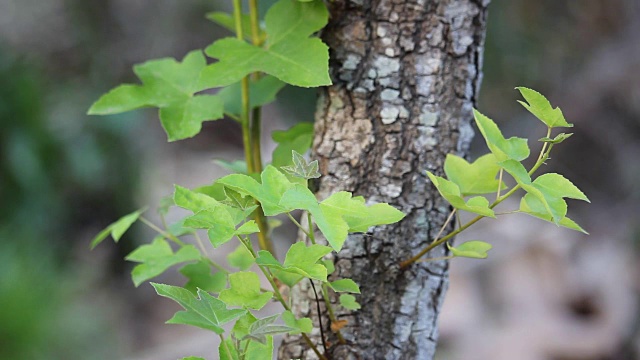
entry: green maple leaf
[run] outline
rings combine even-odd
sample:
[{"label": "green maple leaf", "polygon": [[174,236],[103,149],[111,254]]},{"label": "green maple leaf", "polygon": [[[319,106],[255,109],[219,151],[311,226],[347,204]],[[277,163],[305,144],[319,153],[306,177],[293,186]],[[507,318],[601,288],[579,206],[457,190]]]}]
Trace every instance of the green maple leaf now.
[{"label": "green maple leaf", "polygon": [[284,131],[280,130],[272,132],[272,138],[278,145],[272,155],[272,165],[277,168],[280,168],[291,164],[292,156],[292,151],[302,154],[306,153],[309,149],[312,143],[313,135],[313,123],[305,122],[298,123],[289,129]]},{"label": "green maple leaf", "polygon": [[[549,222],[555,223],[552,215],[547,210],[544,203],[532,194],[526,194],[521,200],[519,210],[527,214]],[[588,235],[588,232],[575,222],[564,215],[557,223],[557,225],[581,232]]]},{"label": "green maple leaf", "polygon": [[[444,166],[444,170],[448,179],[459,186],[462,196],[486,194],[496,192],[500,183],[496,178],[501,166],[497,166],[496,156],[490,153],[480,157],[470,164],[464,159],[452,154],[447,154]],[[507,188],[503,183],[501,189]]]},{"label": "green maple leaf", "polygon": [[329,285],[334,291],[339,292],[348,292],[353,293],[360,294],[360,289],[358,285],[351,279],[341,279],[329,283]]},{"label": "green maple leaf", "polygon": [[145,209],[141,209],[133,212],[122,217],[118,220],[107,227],[94,237],[89,248],[93,249],[110,235],[111,235],[115,242],[117,243],[125,232],[129,229],[132,224],[141,216]]},{"label": "green maple leaf", "polygon": [[[263,250],[258,252],[259,256],[256,260],[257,264],[282,271],[325,282],[327,279],[327,271],[326,267],[318,262],[321,258],[332,251],[331,247],[319,245],[312,245],[307,247],[304,243],[298,242],[290,247],[287,253],[283,264],[279,263],[270,252]],[[286,285],[293,286],[295,283]],[[298,276],[298,281],[301,279]]]},{"label": "green maple leaf", "polygon": [[356,301],[355,296],[348,294],[341,294],[339,298],[339,301],[341,305],[342,306],[346,309],[351,310],[357,310],[361,308],[360,304]]},{"label": "green maple leaf", "polygon": [[192,211],[194,215],[187,217],[184,221],[184,225],[191,228],[200,229],[207,229],[207,233],[210,241],[215,248],[227,242],[235,236],[254,233],[260,231],[253,220],[247,222],[236,228],[246,217],[250,211],[237,208],[230,206],[207,195],[200,193],[178,186],[176,186],[174,194],[174,201],[176,205]]},{"label": "green maple leaf", "polygon": [[453,182],[433,174],[427,171],[427,174],[440,193],[454,208],[478,214],[483,216],[495,218],[495,214],[493,210],[489,208],[489,203],[487,199],[481,196],[473,197],[466,201],[463,197],[459,187]]},{"label": "green maple leaf", "polygon": [[554,144],[558,144],[569,138],[569,137],[573,135],[573,133],[561,133],[556,136],[557,137],[552,138],[548,137],[544,137],[538,140],[539,141]]},{"label": "green maple leaf", "polygon": [[560,225],[567,212],[567,204],[564,198],[570,198],[589,202],[588,198],[572,183],[561,175],[554,173],[543,174],[533,181],[522,164],[513,160],[506,160],[498,164],[505,169],[527,193],[535,197],[545,209],[544,214],[549,215],[556,225]]},{"label": "green maple leaf", "polygon": [[265,17],[267,40],[266,48],[254,46],[236,38],[220,39],[205,49],[206,55],[220,60],[203,70],[201,78],[201,86],[208,88],[228,85],[238,81],[249,73],[260,71],[272,75],[285,82],[296,86],[307,87],[315,87],[332,84],[328,75],[328,48],[319,38],[309,38],[309,36],[326,25],[328,18],[328,12],[323,2],[318,0],[306,3],[287,0],[280,0],[270,8]]},{"label": "green maple leaf", "polygon": [[243,244],[239,244],[235,250],[227,255],[227,260],[229,264],[233,267],[238,268],[244,271],[251,267],[255,261],[252,255]]},{"label": "green maple leaf", "polygon": [[481,259],[487,258],[488,254],[487,253],[492,247],[492,245],[485,242],[475,240],[463,243],[456,247],[450,246],[447,242],[447,246],[451,252],[453,256],[458,257],[463,257]]},{"label": "green maple leaf", "polygon": [[529,156],[530,151],[527,144],[527,139],[512,137],[508,139],[505,139],[497,125],[490,119],[474,109],[474,118],[479,129],[485,139],[488,147],[495,156],[497,161],[502,161],[510,159],[521,161],[525,159]]},{"label": "green maple leaf", "polygon": [[404,216],[401,212],[389,205],[383,203],[367,206],[361,197],[353,198],[350,192],[338,192],[333,194],[328,198],[319,203],[309,189],[300,185],[295,185],[283,195],[280,205],[286,208],[306,210],[311,213],[318,227],[329,243],[336,251],[340,250],[349,232],[365,232],[372,226],[390,224],[400,221]]},{"label": "green maple leaf", "polygon": [[222,301],[229,305],[236,306],[240,306],[256,310],[261,309],[273,296],[273,292],[261,292],[260,287],[260,282],[257,274],[250,272],[238,272],[229,275],[230,288],[222,291],[219,297]]},{"label": "green maple leaf", "polygon": [[292,150],[292,156],[293,166],[284,166],[280,167],[290,175],[300,178],[305,179],[319,178],[321,175],[318,171],[318,161],[307,162],[301,154],[294,150]]},{"label": "green maple leaf", "polygon": [[91,106],[87,114],[94,115],[114,114],[145,107],[158,107],[160,111],[160,120],[168,136],[169,141],[173,141],[192,137],[200,131],[202,122],[208,120],[215,120],[223,117],[223,100],[216,95],[193,95],[204,89],[199,86],[200,73],[206,67],[206,59],[200,50],[188,53],[181,62],[168,58],[153,60],[134,66],[134,71],[141,81],[143,85],[124,84],[115,88],[103,96]]},{"label": "green maple leaf", "polygon": [[520,92],[527,102],[519,101],[518,102],[545,124],[548,128],[559,127],[573,127],[573,124],[568,123],[565,119],[561,109],[552,107],[546,97],[534,90],[523,87],[516,87]]},{"label": "green maple leaf", "polygon": [[310,333],[313,329],[313,325],[311,319],[307,318],[296,319],[295,315],[290,311],[286,311],[282,314],[282,318],[286,325],[294,329],[288,332],[291,334],[306,333]]},{"label": "green maple leaf", "polygon": [[227,309],[226,304],[200,289],[197,292],[198,298],[190,291],[180,287],[162,284],[151,283],[158,295],[172,299],[182,306],[185,310],[177,313],[166,323],[190,325],[213,331],[217,334],[223,334],[224,330],[221,326],[245,314],[247,310],[239,309]]},{"label": "green maple leaf", "polygon": [[241,340],[251,339],[260,343],[266,345],[269,337],[272,335],[288,333],[297,329],[286,325],[273,324],[281,314],[277,314],[261,319],[257,319],[249,325],[247,333]]},{"label": "green maple leaf", "polygon": [[293,210],[279,205],[282,196],[286,191],[294,186],[286,177],[285,175],[269,164],[261,174],[261,178],[262,182],[260,183],[248,175],[240,174],[232,174],[219,179],[217,182],[240,193],[249,195],[260,202],[266,216],[271,216]]},{"label": "green maple leaf", "polygon": [[189,279],[184,287],[196,294],[198,288],[205,290],[205,291],[218,293],[226,287],[227,283],[227,277],[225,273],[221,272],[212,273],[211,265],[203,259],[198,262],[186,265],[181,268],[179,272]]},{"label": "green maple leaf", "polygon": [[181,247],[175,254],[172,250],[169,244],[162,237],[158,237],[150,244],[141,246],[129,254],[125,259],[130,261],[143,263],[136,266],[132,271],[132,279],[137,288],[142,282],[159,275],[172,266],[181,263],[200,259],[200,252],[192,245],[188,245]]}]

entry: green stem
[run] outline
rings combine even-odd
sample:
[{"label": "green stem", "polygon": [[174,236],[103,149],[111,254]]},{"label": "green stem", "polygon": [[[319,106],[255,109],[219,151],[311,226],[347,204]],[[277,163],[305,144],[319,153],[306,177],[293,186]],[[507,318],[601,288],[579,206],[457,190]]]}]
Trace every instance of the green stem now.
[{"label": "green stem", "polygon": [[172,241],[178,245],[181,246],[185,246],[185,243],[183,242],[174,235],[168,232],[163,230],[157,226],[147,219],[141,216],[139,219],[140,221],[164,237]]},{"label": "green stem", "polygon": [[311,234],[293,217],[290,212],[288,212],[286,213],[289,218],[309,239],[311,239]]},{"label": "green stem", "polygon": [[[332,324],[337,322],[337,318],[336,318],[332,303],[330,301],[328,292],[327,285],[328,284],[324,283],[322,285],[322,294],[328,311],[329,317],[330,320]],[[341,344],[346,344],[346,342],[343,336],[342,335],[340,330],[335,331],[335,332],[338,339]]]},{"label": "green stem", "polygon": [[220,339],[223,346],[224,350],[226,353],[229,359],[231,359],[233,358],[229,348],[228,347],[227,343],[226,343],[224,338],[223,338],[222,334],[219,334]]},{"label": "green stem", "polygon": [[307,218],[309,229],[309,238],[312,244],[314,245],[316,244],[314,231],[313,226],[312,217],[310,212],[307,212]]},{"label": "green stem", "polygon": [[[260,147],[260,126],[255,126],[255,122],[250,117],[250,107],[249,76],[245,76],[241,81],[241,102],[242,106],[239,120],[240,120],[242,131],[243,144],[248,174],[260,173],[262,170]],[[268,236],[268,225],[261,207],[259,206],[254,213],[254,219],[259,227],[260,231],[257,235],[260,248],[271,252],[274,256],[276,255],[271,242]],[[244,37],[242,25],[242,7],[241,0],[233,0],[235,27],[237,38],[243,42]],[[258,26],[257,13],[257,5],[256,0],[250,1],[250,13],[252,24],[252,37],[253,37],[254,27],[253,22]]]},{"label": "green stem", "polygon": [[417,262],[423,262],[438,261],[447,260],[455,258],[456,257],[452,255],[450,256],[441,257],[431,258],[427,258],[418,260]]},{"label": "green stem", "polygon": [[[291,311],[290,307],[285,300],[280,291],[275,281],[272,273],[266,267],[258,265],[261,271],[270,284],[274,292],[276,298],[287,311]],[[307,335],[303,333],[300,334],[308,345],[321,360],[329,360],[322,354],[321,354],[315,345]],[[249,239],[238,236],[237,237],[240,241],[247,249],[251,254],[254,259],[257,259],[257,256],[249,240]]]},{"label": "green stem", "polygon": [[[440,239],[436,238],[437,239],[428,245],[417,254],[409,259],[401,262],[399,268],[404,269],[420,259],[424,255],[431,250],[447,241],[456,235],[465,230],[486,216],[479,215],[467,223]],[[549,157],[550,152],[554,145],[545,143],[536,163],[528,173],[531,176]],[[490,209],[494,208],[522,187],[518,184],[509,191],[495,200],[489,207]],[[442,232],[448,221],[447,220],[439,232]],[[547,135],[550,136],[550,128]]]}]

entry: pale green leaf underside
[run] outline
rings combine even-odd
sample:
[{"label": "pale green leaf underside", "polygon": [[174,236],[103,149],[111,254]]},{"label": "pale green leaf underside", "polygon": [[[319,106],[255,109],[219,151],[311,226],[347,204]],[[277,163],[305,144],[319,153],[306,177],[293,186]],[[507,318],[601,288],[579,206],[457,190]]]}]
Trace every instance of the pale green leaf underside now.
[{"label": "pale green leaf underside", "polygon": [[359,287],[353,280],[349,279],[341,279],[329,283],[329,285],[334,291],[339,292],[346,292],[360,294],[360,289]]},{"label": "pale green leaf underside", "polygon": [[158,295],[172,299],[182,306],[187,311],[181,311],[175,314],[167,323],[191,325],[205,329],[211,330],[218,334],[225,333],[221,326],[245,314],[247,310],[237,309],[227,309],[225,303],[215,298],[206,292],[199,289],[196,296],[188,290],[180,287],[162,284],[152,283]]},{"label": "pale green leaf underside", "polygon": [[482,259],[487,258],[488,254],[487,253],[492,247],[492,245],[485,242],[481,241],[474,240],[463,243],[456,247],[450,246],[447,242],[447,245],[453,256],[458,257],[462,257]]}]

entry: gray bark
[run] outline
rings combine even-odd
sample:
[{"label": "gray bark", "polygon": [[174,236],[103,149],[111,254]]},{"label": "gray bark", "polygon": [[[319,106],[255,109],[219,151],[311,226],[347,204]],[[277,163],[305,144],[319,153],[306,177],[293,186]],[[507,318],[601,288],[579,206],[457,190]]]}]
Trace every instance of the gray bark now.
[{"label": "gray bark", "polygon": [[[322,90],[316,116],[314,155],[319,160],[322,175],[317,196],[322,199],[339,190],[351,191],[371,201],[389,203],[406,213],[406,218],[399,224],[374,228],[367,234],[351,235],[340,253],[335,256],[336,271],[332,279],[348,277],[359,283],[362,293],[356,297],[363,309],[353,312],[339,309],[338,318],[349,322],[341,331],[347,343],[342,345],[328,328],[329,320],[323,312],[323,322],[329,350],[328,359],[430,359],[434,356],[438,334],[437,319],[448,283],[448,265],[445,261],[416,263],[404,271],[397,265],[423,248],[434,238],[451,209],[426,178],[425,169],[441,175],[444,160],[447,153],[465,154],[473,134],[471,120],[481,77],[481,68],[488,0],[338,0],[329,3],[331,19],[322,36],[331,48],[331,68],[334,85]],[[292,291],[294,310],[298,316],[310,316],[318,327],[315,298],[307,280]],[[312,359],[317,358],[297,336],[284,339],[279,355],[281,359]],[[429,257],[444,256],[446,249],[440,248],[432,252]],[[316,343],[321,344],[319,331],[311,336]]]}]

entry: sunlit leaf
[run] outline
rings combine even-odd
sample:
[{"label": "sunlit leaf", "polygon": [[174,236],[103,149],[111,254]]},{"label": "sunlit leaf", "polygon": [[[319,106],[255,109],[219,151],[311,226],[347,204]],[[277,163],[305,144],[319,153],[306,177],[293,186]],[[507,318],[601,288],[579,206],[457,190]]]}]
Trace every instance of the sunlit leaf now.
[{"label": "sunlit leaf", "polygon": [[521,161],[527,158],[530,152],[526,139],[515,137],[505,139],[497,125],[490,119],[478,111],[474,109],[474,118],[479,129],[492,153],[496,156],[496,161],[502,161],[510,159]]},{"label": "sunlit leaf", "polygon": [[495,212],[489,207],[489,203],[487,199],[481,196],[470,198],[469,200],[465,201],[458,186],[454,183],[441,177],[435,175],[429,172],[426,173],[439,192],[454,208],[478,214],[483,216],[495,218]]},{"label": "sunlit leaf", "polygon": [[182,62],[169,58],[153,60],[134,66],[134,71],[141,81],[142,85],[125,84],[115,88],[97,100],[87,112],[91,115],[115,114],[144,107],[158,107],[160,111],[161,124],[167,133],[169,141],[173,141],[192,137],[199,132],[203,121],[219,119],[223,117],[223,101],[217,95],[193,95],[204,89],[199,86],[200,73],[206,65],[206,59],[200,50],[187,53]]},{"label": "sunlit leaf", "polygon": [[561,109],[557,108],[553,108],[547,98],[534,90],[523,87],[516,87],[520,92],[527,102],[519,101],[518,102],[550,128],[557,127],[573,127],[573,124],[569,124],[565,119]]},{"label": "sunlit leaf", "polygon": [[[462,196],[478,195],[497,192],[500,181],[496,178],[500,170],[494,155],[490,153],[480,157],[470,164],[464,159],[452,154],[448,154],[445,161],[444,170],[448,179],[456,184],[460,189]],[[507,188],[503,183],[501,189]]]},{"label": "sunlit leaf", "polygon": [[182,247],[174,254],[169,244],[161,237],[157,237],[151,244],[143,245],[139,247],[124,258],[129,261],[138,262],[142,264],[135,266],[131,273],[133,281],[136,287],[145,281],[161,274],[169,268],[174,265],[185,262],[199,260],[201,256],[200,252],[192,245],[186,245]]}]

